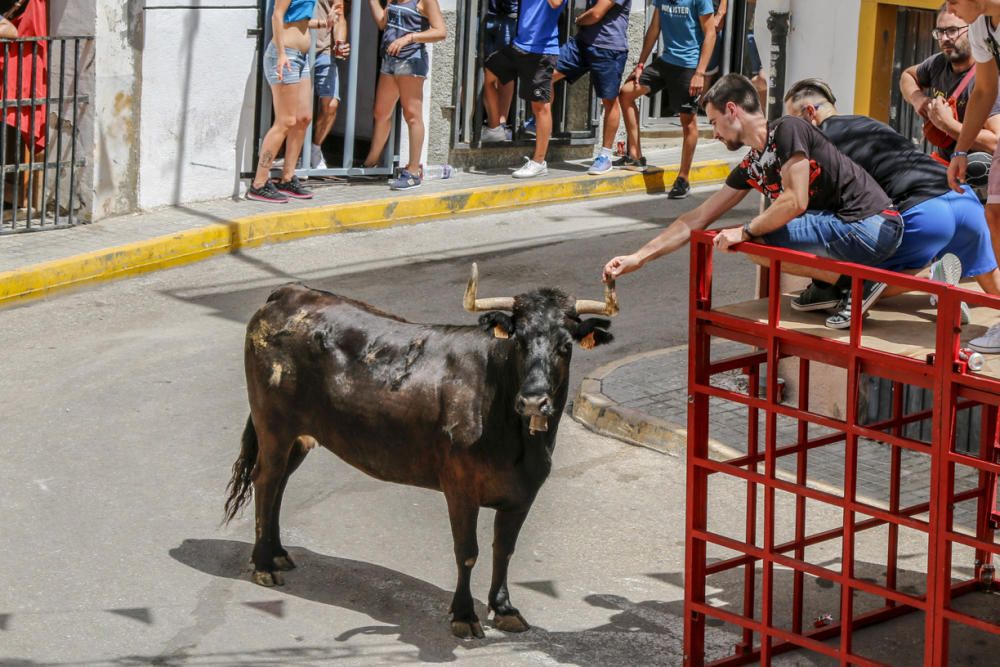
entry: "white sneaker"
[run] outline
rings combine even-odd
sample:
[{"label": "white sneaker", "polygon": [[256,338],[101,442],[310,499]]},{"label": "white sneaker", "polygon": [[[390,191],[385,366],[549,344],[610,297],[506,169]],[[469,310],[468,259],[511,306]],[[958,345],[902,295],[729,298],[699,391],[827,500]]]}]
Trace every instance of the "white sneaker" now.
[{"label": "white sneaker", "polygon": [[326,169],[328,168],[325,162],[325,158],[319,145],[312,144],[310,164],[311,169]]},{"label": "white sneaker", "polygon": [[513,172],[512,176],[515,178],[530,178],[542,175],[547,174],[547,162],[536,162],[526,157],[525,160],[525,164],[520,168]]},{"label": "white sneaker", "polygon": [[[931,265],[930,278],[932,281],[945,283],[954,286],[958,286],[962,273],[962,265],[960,259],[952,253],[947,253]],[[969,307],[965,302],[960,302],[961,318],[961,324],[968,324],[971,318]],[[932,306],[937,306],[937,296],[930,295],[930,302]]]},{"label": "white sneaker", "polygon": [[507,133],[505,127],[501,125],[499,125],[493,129],[488,127],[483,129],[481,135],[481,142],[484,143],[503,142],[507,140]]},{"label": "white sneaker", "polygon": [[990,327],[984,335],[971,340],[968,344],[968,347],[977,352],[988,354],[995,354],[1000,353],[1000,322]]}]

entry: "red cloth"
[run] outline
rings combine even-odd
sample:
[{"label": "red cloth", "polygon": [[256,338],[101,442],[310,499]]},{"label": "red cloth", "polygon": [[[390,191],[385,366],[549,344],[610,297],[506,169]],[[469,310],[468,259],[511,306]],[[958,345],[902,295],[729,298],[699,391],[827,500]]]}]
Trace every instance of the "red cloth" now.
[{"label": "red cloth", "polygon": [[[48,42],[38,42],[6,43],[0,46],[0,70],[6,78],[6,99],[9,104],[18,99],[44,99],[47,95],[47,64]],[[7,124],[18,128],[26,142],[33,146],[35,151],[44,150],[46,143],[46,110],[43,103],[32,107],[9,108],[4,120]],[[19,37],[39,37],[48,36],[46,0],[29,0],[20,16],[10,21],[17,27]],[[35,116],[34,137],[31,136],[31,115],[33,111]],[[17,85],[19,70],[21,79],[20,90]],[[23,49],[23,57],[18,58],[19,48]],[[32,90],[32,76],[36,84]]]}]

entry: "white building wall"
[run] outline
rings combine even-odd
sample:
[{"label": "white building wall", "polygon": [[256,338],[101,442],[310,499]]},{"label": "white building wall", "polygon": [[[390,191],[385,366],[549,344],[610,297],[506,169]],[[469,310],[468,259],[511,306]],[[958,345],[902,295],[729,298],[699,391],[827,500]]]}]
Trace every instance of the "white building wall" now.
[{"label": "white building wall", "polygon": [[144,33],[141,77],[142,83],[138,206],[144,209],[236,195],[240,189],[239,172],[249,169],[252,158],[255,91],[257,68],[256,38],[246,36],[248,29],[257,28],[257,11],[245,0],[215,0],[203,3],[199,0],[147,0],[144,16]]},{"label": "white building wall", "polygon": [[755,37],[766,70],[770,59],[770,33],[767,28],[768,11],[790,11],[790,29],[787,48],[785,81],[786,87],[803,78],[819,78],[828,82],[836,95],[840,112],[853,113],[857,62],[858,34],[861,0],[758,0],[755,18]]}]

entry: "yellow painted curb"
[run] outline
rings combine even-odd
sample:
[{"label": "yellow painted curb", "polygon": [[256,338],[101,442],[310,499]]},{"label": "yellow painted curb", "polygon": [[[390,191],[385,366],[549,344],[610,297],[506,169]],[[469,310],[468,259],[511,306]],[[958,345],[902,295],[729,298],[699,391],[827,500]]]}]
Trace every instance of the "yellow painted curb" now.
[{"label": "yellow painted curb", "polygon": [[[333,204],[275,214],[269,213],[237,218],[223,224],[215,224],[0,273],[0,306],[38,297],[57,291],[90,283],[115,279],[191,263],[237,249],[322,234],[375,229],[427,221],[448,216],[464,215],[587,198],[617,196],[642,192],[663,192],[676,176],[677,166],[661,169],[652,168],[646,173],[618,172],[604,177],[578,176],[552,180],[530,181],[392,199],[388,198],[343,204]],[[725,161],[707,161],[694,164],[689,175],[692,186],[723,181],[731,169]]]}]

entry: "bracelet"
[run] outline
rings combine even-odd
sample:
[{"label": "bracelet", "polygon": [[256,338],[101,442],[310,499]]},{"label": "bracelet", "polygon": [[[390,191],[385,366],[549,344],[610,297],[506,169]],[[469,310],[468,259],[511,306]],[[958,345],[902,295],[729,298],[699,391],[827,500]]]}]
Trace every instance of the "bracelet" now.
[{"label": "bracelet", "polygon": [[742,230],[748,240],[752,240],[756,237],[752,233],[750,229],[750,222],[747,222],[743,225]]},{"label": "bracelet", "polygon": [[951,156],[953,158],[959,157],[963,157],[967,158],[968,156],[968,152],[966,151],[954,151]]}]

